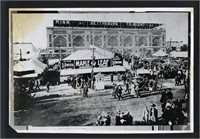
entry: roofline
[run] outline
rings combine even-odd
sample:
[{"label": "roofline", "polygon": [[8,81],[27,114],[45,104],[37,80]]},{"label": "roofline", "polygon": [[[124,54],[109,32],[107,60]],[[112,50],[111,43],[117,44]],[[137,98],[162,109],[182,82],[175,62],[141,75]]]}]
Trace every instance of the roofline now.
[{"label": "roofline", "polygon": [[31,44],[34,49],[37,50],[37,49],[33,44],[32,42],[15,42],[12,44]]}]

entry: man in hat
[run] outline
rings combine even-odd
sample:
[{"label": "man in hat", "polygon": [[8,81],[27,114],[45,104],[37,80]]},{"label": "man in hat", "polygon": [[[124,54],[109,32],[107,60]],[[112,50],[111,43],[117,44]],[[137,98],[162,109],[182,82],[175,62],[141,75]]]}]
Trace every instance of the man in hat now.
[{"label": "man in hat", "polygon": [[115,99],[116,98],[118,89],[118,86],[115,84],[113,84],[113,88],[112,97],[113,95]]},{"label": "man in hat", "polygon": [[163,120],[164,124],[171,125],[175,123],[175,119],[172,107],[171,106],[168,102],[166,105],[166,107],[162,115]]},{"label": "man in hat", "polygon": [[156,122],[157,124],[158,118],[158,109],[157,111],[156,106],[153,102],[150,109],[150,121],[155,124]]},{"label": "man in hat", "polygon": [[96,126],[102,126],[103,125],[102,116],[98,116],[96,123]]},{"label": "man in hat", "polygon": [[38,78],[35,82],[36,83],[35,92],[37,89],[40,90],[40,83],[38,82],[40,82]]},{"label": "man in hat", "polygon": [[126,88],[125,92],[129,92],[127,93],[130,94],[129,83],[127,80],[126,84]]},{"label": "man in hat", "polygon": [[110,126],[111,122],[111,119],[109,115],[107,114],[109,113],[106,113],[105,118],[105,123],[104,121],[105,126]]},{"label": "man in hat", "polygon": [[88,85],[86,83],[83,88],[83,96],[84,98],[88,98]]},{"label": "man in hat", "polygon": [[120,114],[121,114],[120,110],[117,110],[115,118],[115,125],[117,126],[121,125],[120,119],[121,120]]},{"label": "man in hat", "polygon": [[164,111],[166,105],[167,99],[167,95],[165,91],[162,91],[160,100],[161,104],[162,112]]},{"label": "man in hat", "polygon": [[173,95],[171,91],[171,88],[169,88],[167,94],[166,93],[167,97],[167,100],[171,100],[170,101],[173,99]]},{"label": "man in hat", "polygon": [[133,118],[130,114],[129,111],[126,111],[122,117],[122,118],[124,121],[123,120],[123,125],[133,125]]}]

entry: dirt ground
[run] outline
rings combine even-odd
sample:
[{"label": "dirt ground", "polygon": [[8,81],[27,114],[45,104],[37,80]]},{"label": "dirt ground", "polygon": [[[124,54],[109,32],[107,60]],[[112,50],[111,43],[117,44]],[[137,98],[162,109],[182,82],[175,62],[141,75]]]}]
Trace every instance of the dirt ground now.
[{"label": "dirt ground", "polygon": [[[140,98],[134,98],[124,93],[123,96],[127,96],[124,99],[119,101],[111,96],[111,90],[97,91],[92,91],[90,90],[89,94],[89,98],[83,98],[78,95],[68,94],[67,95],[67,90],[57,87],[52,91],[52,95],[40,97],[38,96],[37,100],[32,108],[28,109],[26,113],[16,114],[15,117],[15,125],[21,125],[44,126],[80,126],[82,125],[87,126],[91,126],[95,124],[97,118],[103,111],[108,112],[111,118],[111,125],[115,125],[115,114],[116,110],[124,111],[128,110],[133,117],[133,121],[142,121],[142,112],[146,105],[150,108],[151,102],[155,103],[158,110],[158,116],[161,117],[161,106],[159,101],[161,96],[159,92],[151,95]],[[174,97],[182,99],[184,96],[184,86],[174,87],[172,90]],[[173,81],[164,81],[168,84],[174,84]],[[74,93],[70,88],[68,91]],[[50,92],[51,94],[51,89]],[[56,94],[57,91],[57,96]]]}]

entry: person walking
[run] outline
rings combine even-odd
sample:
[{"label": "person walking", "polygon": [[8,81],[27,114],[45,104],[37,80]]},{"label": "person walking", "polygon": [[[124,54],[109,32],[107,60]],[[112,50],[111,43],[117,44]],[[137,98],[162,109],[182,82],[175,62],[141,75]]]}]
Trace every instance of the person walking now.
[{"label": "person walking", "polygon": [[121,86],[122,85],[118,85],[117,93],[118,99],[118,100],[123,99],[122,94],[122,90],[123,90]]},{"label": "person walking", "polygon": [[46,85],[47,88],[47,92],[49,92],[50,87],[50,83],[48,81]]},{"label": "person walking", "polygon": [[36,85],[35,90],[38,90],[36,89],[40,90],[40,86],[39,79],[36,80]]},{"label": "person walking", "polygon": [[115,100],[117,98],[118,86],[115,84],[113,84],[113,89],[112,96],[114,96]]},{"label": "person walking", "polygon": [[113,77],[114,79],[113,74],[110,75],[111,79],[112,84],[113,82]]},{"label": "person walking", "polygon": [[88,86],[89,85],[85,84],[83,90],[83,96],[84,98],[88,98]]},{"label": "person walking", "polygon": [[136,97],[141,97],[140,94],[139,89],[139,85],[136,81],[135,87]]},{"label": "person walking", "polygon": [[126,84],[126,88],[125,92],[129,92],[127,93],[130,94],[129,83],[127,80]]}]

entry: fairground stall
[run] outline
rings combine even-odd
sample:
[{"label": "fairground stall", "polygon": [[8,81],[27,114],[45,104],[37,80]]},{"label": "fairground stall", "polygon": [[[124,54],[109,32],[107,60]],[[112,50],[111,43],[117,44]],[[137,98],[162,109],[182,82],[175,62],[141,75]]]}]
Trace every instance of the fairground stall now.
[{"label": "fairground stall", "polygon": [[42,84],[44,82],[44,78],[43,77],[45,76],[47,69],[47,65],[43,63],[36,58],[33,58],[27,61],[21,61],[14,65],[13,69],[14,77],[14,87],[22,87],[22,89],[31,88],[32,88],[32,91],[36,83],[36,81],[39,81],[39,84]]},{"label": "fairground stall", "polygon": [[76,77],[76,81],[78,76],[79,79],[80,77],[86,81],[84,82],[91,82],[87,80],[91,80],[91,79],[95,80],[95,75],[99,73],[100,73],[104,76],[104,80],[110,80],[110,74],[116,74],[123,73],[126,71],[124,67],[123,66],[123,60],[112,53],[102,49],[95,47],[94,48],[85,50],[79,50],[62,60],[61,67],[61,73],[60,71],[61,78],[60,76],[61,82],[67,81],[70,78]]}]

